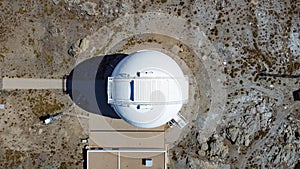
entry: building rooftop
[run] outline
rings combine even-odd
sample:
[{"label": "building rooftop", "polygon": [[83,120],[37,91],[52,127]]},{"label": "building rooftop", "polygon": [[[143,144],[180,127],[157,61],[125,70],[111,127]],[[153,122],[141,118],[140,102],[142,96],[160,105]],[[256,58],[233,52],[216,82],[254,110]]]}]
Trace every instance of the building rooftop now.
[{"label": "building rooftop", "polygon": [[[89,145],[86,151],[85,162],[86,168],[100,169],[137,169],[141,168],[158,169],[165,169],[167,152],[166,154],[165,135],[164,126],[146,129],[136,127],[131,125],[120,119],[115,119],[90,113],[89,118]],[[146,164],[151,165],[153,166],[146,166]]]},{"label": "building rooftop", "polygon": [[96,150],[90,149],[92,150],[87,150],[87,168],[98,169],[146,169],[144,168],[151,169],[162,169],[166,168],[166,162],[165,164],[166,158],[166,151],[163,149],[114,149],[116,150],[110,149],[104,149]]}]

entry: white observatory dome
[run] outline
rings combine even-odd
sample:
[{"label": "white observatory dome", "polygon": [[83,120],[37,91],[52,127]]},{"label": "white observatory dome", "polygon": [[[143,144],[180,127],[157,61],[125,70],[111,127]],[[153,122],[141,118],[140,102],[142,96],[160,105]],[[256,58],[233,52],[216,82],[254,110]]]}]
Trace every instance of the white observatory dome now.
[{"label": "white observatory dome", "polygon": [[118,63],[112,74],[108,79],[108,85],[107,89],[108,97],[108,102],[122,119],[135,126],[143,128],[154,128],[163,125],[172,120],[176,123],[176,121],[180,121],[180,115],[178,114],[183,104],[188,101],[188,78],[184,75],[182,71],[175,61],[165,54],[157,51],[147,50],[143,50],[130,54]]}]

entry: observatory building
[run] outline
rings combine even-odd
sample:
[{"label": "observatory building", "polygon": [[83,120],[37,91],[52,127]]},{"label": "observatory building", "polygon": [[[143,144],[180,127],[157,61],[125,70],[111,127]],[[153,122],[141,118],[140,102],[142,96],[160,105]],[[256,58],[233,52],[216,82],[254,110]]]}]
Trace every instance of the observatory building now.
[{"label": "observatory building", "polygon": [[188,99],[188,78],[183,73],[177,63],[168,56],[160,52],[151,50],[143,50],[130,54],[119,62],[108,79],[107,86],[107,101],[113,108],[118,115],[127,122],[137,127],[144,128],[154,128],[165,124],[169,122],[178,126],[178,127],[182,127],[186,125],[186,121],[179,113],[183,103],[187,103]]},{"label": "observatory building", "polygon": [[[162,52],[151,50],[143,50],[129,54],[117,54],[93,57],[86,60],[78,64],[73,70],[67,78],[66,86],[67,92],[75,103],[83,110],[89,112],[88,131],[89,137],[84,158],[86,168],[102,168],[109,169],[132,168],[166,168],[168,143],[165,139],[166,124],[173,125],[182,128],[187,124],[187,120],[179,113],[183,105],[188,102],[189,88],[188,78],[183,73],[178,64],[170,57]],[[174,137],[179,129],[173,127],[172,131],[176,133],[171,135]]]}]

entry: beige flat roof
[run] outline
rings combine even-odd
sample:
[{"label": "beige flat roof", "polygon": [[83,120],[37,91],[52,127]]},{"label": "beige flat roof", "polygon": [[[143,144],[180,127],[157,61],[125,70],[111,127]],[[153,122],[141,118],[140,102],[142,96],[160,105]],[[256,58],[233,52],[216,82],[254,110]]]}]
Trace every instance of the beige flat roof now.
[{"label": "beige flat roof", "polygon": [[[127,149],[125,150],[88,150],[87,153],[87,168],[100,169],[155,169],[165,169],[165,161],[166,151],[162,149],[155,150],[151,149],[138,149],[140,150],[132,149]],[[147,167],[142,164],[142,159],[151,159],[152,161],[152,167]]]},{"label": "beige flat roof", "polygon": [[118,153],[108,152],[100,152],[102,153],[96,152],[88,152],[88,159],[87,164],[88,162],[88,168],[95,169],[118,169]]},{"label": "beige flat roof", "polygon": [[[157,154],[159,153],[143,152],[145,153],[138,152],[140,153],[132,152],[123,152],[125,153],[121,153],[120,162],[120,169],[137,169],[141,168],[146,169],[144,168],[155,169],[164,169],[165,167],[165,154],[163,153]],[[145,158],[152,159],[152,167],[146,167],[143,165],[142,164],[142,159]],[[137,158],[133,158],[134,155]]]}]

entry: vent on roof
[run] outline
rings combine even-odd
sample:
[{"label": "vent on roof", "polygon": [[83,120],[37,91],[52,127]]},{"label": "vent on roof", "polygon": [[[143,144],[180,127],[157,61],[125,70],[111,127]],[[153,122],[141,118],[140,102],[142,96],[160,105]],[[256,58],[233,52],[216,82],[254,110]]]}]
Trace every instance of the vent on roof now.
[{"label": "vent on roof", "polygon": [[295,91],[294,90],[293,95],[294,101],[300,101],[300,89]]},{"label": "vent on roof", "polygon": [[297,90],[293,92],[294,100],[295,101],[300,101],[300,89],[298,90]]},{"label": "vent on roof", "polygon": [[142,165],[148,167],[152,167],[152,159],[142,159]]}]

